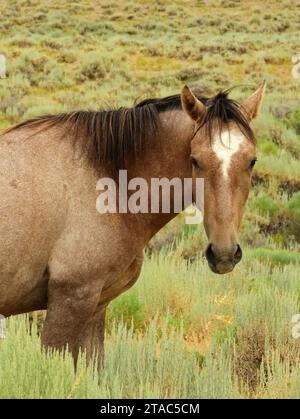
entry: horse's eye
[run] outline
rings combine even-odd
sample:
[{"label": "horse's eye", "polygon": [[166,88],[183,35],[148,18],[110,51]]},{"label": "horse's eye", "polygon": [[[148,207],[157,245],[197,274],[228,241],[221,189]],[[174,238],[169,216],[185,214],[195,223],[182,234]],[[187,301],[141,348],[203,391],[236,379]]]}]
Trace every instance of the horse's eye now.
[{"label": "horse's eye", "polygon": [[257,158],[254,158],[250,163],[250,169],[252,169],[254,167],[257,160]]},{"label": "horse's eye", "polygon": [[195,167],[195,169],[199,168],[199,165],[196,159],[192,156],[191,155],[190,161],[191,159],[191,163],[194,169]]}]

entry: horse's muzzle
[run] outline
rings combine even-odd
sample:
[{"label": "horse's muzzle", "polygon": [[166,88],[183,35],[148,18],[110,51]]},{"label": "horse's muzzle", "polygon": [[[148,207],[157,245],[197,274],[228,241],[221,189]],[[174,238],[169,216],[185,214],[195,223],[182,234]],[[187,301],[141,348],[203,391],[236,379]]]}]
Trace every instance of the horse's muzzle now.
[{"label": "horse's muzzle", "polygon": [[223,274],[231,272],[237,263],[241,260],[242,256],[242,252],[241,247],[237,244],[233,245],[230,249],[224,250],[225,249],[219,250],[218,247],[210,243],[207,248],[205,254],[207,260],[210,268],[213,272],[219,274]]}]

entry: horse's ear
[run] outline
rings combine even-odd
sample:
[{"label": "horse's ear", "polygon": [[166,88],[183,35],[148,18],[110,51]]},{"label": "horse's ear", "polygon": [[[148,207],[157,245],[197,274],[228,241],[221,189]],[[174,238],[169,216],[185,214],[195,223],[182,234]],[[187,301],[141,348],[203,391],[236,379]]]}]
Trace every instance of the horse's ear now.
[{"label": "horse's ear", "polygon": [[254,93],[241,103],[241,110],[248,122],[249,122],[258,115],[263,99],[266,87],[266,83],[267,82],[263,81],[260,86]]},{"label": "horse's ear", "polygon": [[184,86],[181,93],[181,99],[182,107],[189,116],[195,121],[202,121],[206,113],[206,108],[204,104],[198,99],[196,97],[189,88],[188,86]]}]

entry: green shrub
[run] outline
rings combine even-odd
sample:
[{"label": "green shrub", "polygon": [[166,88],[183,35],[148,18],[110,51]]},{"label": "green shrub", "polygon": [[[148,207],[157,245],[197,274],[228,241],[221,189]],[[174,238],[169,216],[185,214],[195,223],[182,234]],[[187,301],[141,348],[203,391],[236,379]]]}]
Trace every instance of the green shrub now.
[{"label": "green shrub", "polygon": [[106,53],[100,53],[102,52],[97,53],[93,52],[86,55],[83,54],[79,57],[82,62],[81,67],[77,71],[76,76],[76,80],[80,82],[99,80],[104,79],[111,69],[113,62],[113,57]]},{"label": "green shrub", "polygon": [[76,76],[76,80],[80,82],[83,82],[87,80],[100,80],[104,78],[106,74],[106,71],[103,65],[98,61],[94,61],[83,65],[81,69],[78,72]]},{"label": "green shrub", "polygon": [[108,313],[108,324],[112,324],[113,321],[122,321],[129,329],[133,323],[135,328],[139,329],[145,327],[145,314],[143,308],[143,303],[141,302],[136,294],[125,294],[116,300],[114,300],[110,306]]},{"label": "green shrub", "polygon": [[[44,80],[46,76],[53,68],[55,64],[47,55],[39,52],[33,49],[27,49],[20,57],[17,62],[17,66],[16,70],[26,79],[29,81],[31,86],[38,86],[41,80]],[[16,71],[13,68],[12,71]]]},{"label": "green shrub", "polygon": [[292,128],[295,130],[297,135],[300,135],[300,109],[298,108],[294,110],[288,119],[286,119],[286,122],[287,126]]},{"label": "green shrub", "polygon": [[279,151],[278,146],[269,138],[265,136],[258,139],[258,147],[264,154],[271,155],[277,155]]},{"label": "green shrub", "polygon": [[251,251],[248,251],[248,255],[253,258],[256,258],[260,260],[265,263],[273,263],[281,265],[288,264],[300,264],[300,254],[295,252],[291,252],[287,250],[281,249],[276,250],[261,248],[256,249],[252,249]]},{"label": "green shrub", "polygon": [[266,195],[263,195],[256,198],[255,203],[255,207],[259,209],[264,215],[271,216],[271,217],[275,214],[278,209],[278,207],[275,201],[270,197]]}]

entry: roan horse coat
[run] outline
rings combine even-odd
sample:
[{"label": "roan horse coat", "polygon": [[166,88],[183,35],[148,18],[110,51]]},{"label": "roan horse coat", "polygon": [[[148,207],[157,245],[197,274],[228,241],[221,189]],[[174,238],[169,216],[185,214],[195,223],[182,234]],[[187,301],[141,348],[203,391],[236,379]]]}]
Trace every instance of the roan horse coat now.
[{"label": "roan horse coat", "polygon": [[[210,242],[206,254],[210,267],[217,273],[228,273],[241,258],[241,250],[237,242],[237,232],[250,186],[251,171],[256,159],[254,137],[248,122],[257,114],[265,90],[263,85],[241,105],[228,98],[226,91],[210,99],[196,97],[186,86],[182,94],[162,99],[149,99],[132,108],[104,112],[81,112],[41,117],[16,125],[0,136],[0,313],[6,316],[38,310],[47,310],[41,337],[44,346],[61,349],[68,345],[76,360],[79,348],[85,349],[89,358],[95,351],[102,351],[104,332],[105,310],[110,301],[133,285],[139,276],[143,259],[143,249],[152,236],[176,214],[99,214],[96,210],[96,202],[99,192],[95,189],[98,179],[105,176],[115,178],[118,170],[125,167],[128,171],[128,178],[143,177],[148,182],[154,177],[181,178],[200,176],[205,179],[205,202],[204,225]],[[230,132],[235,151],[226,155],[231,146],[222,144],[219,137],[225,131]]]}]

